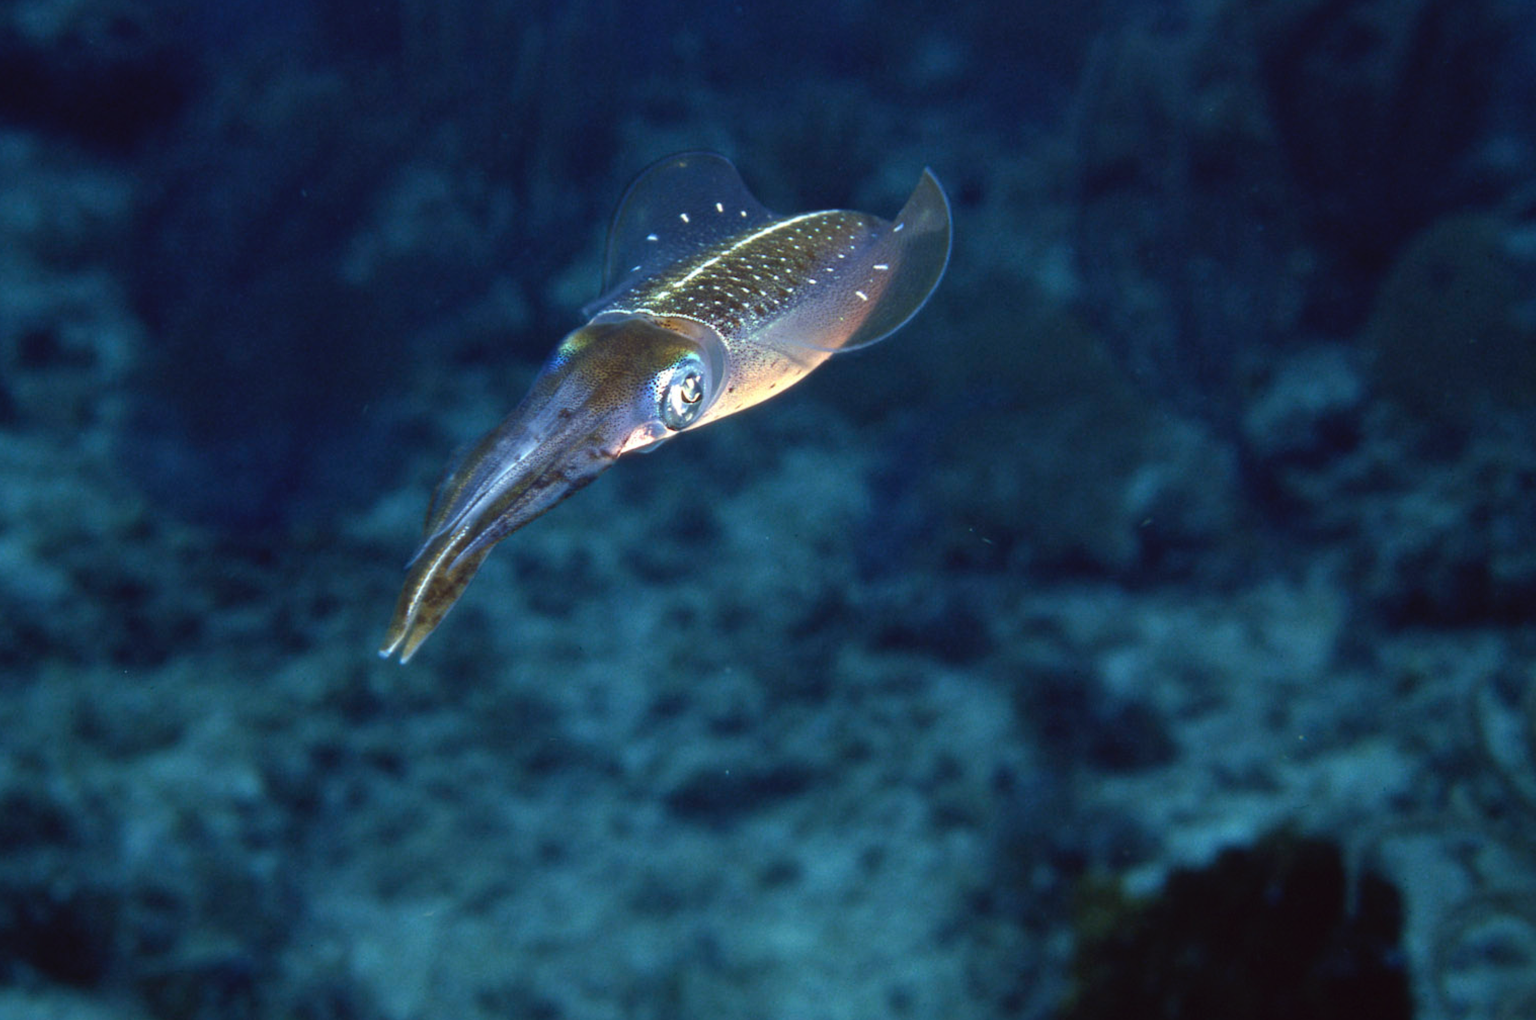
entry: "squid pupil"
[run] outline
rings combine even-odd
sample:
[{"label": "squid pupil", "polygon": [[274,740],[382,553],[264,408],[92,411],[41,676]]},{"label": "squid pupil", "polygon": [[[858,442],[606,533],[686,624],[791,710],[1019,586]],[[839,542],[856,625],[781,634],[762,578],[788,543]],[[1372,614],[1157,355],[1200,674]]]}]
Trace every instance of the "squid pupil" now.
[{"label": "squid pupil", "polygon": [[691,372],[684,377],[678,389],[680,399],[689,404],[697,403],[702,397],[702,382],[701,375],[696,372]]},{"label": "squid pupil", "polygon": [[676,430],[692,422],[700,410],[703,393],[702,373],[696,369],[689,369],[675,378],[663,397],[663,423]]}]

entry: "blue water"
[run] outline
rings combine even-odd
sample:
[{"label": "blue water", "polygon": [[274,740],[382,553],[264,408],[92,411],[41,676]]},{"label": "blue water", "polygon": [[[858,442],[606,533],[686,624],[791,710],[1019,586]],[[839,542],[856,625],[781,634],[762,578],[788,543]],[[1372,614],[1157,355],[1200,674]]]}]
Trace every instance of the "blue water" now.
[{"label": "blue water", "polygon": [[[1536,783],[1536,229],[1536,22],[1523,5],[1497,0],[1098,0],[1073,4],[465,2],[206,3],[200,0],[34,0],[0,7],[0,1016],[422,1018],[1519,1017],[1536,1008]],[[843,208],[891,219],[929,167],[952,206],[955,247],[929,304],[891,339],[832,359],[787,393],[616,466],[592,486],[501,542],[440,627],[405,667],[375,656],[439,477],[512,409],[600,287],[607,223],[636,174],[688,149],[721,152],[774,213]]]}]

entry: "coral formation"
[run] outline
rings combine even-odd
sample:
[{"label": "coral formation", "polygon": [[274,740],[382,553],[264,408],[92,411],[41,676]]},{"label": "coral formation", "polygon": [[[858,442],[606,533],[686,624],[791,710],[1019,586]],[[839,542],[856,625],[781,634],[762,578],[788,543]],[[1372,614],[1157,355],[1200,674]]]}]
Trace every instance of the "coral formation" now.
[{"label": "coral formation", "polygon": [[1199,425],[1161,413],[1108,354],[1098,336],[1044,295],[1025,289],[1006,296],[992,285],[984,331],[995,345],[989,376],[957,410],[940,420],[928,437],[934,463],[915,462],[900,433],[895,438],[910,497],[947,510],[927,528],[938,531],[912,551],[953,566],[1133,575],[1147,570],[1177,572],[1189,562],[1186,553],[1227,530],[1237,517],[1235,469],[1230,454]]},{"label": "coral formation", "polygon": [[1464,431],[1492,410],[1529,408],[1536,399],[1536,323],[1522,320],[1521,309],[1529,300],[1529,287],[1511,248],[1517,226],[1498,212],[1464,212],[1446,216],[1425,229],[1404,248],[1376,294],[1374,312],[1363,333],[1372,361],[1372,374],[1380,392],[1403,407],[1438,424]]},{"label": "coral formation", "polygon": [[1251,848],[1226,850],[1208,868],[1173,872],[1160,894],[1146,902],[1126,902],[1108,888],[1088,892],[1081,907],[1074,991],[1061,1016],[1066,1020],[1116,1020],[1134,1018],[1219,1017],[1235,1020],[1345,1020],[1407,1020],[1413,1013],[1398,947],[1402,920],[1401,896],[1388,881],[1370,872],[1357,878],[1352,902],[1340,848],[1326,841],[1282,834],[1268,837]]},{"label": "coral formation", "polygon": [[1184,409],[1232,427],[1256,365],[1300,330],[1336,338],[1354,333],[1370,310],[1368,298],[1402,241],[1478,190],[1462,170],[1489,122],[1507,23],[1504,9],[1492,0],[1363,0],[1298,2],[1208,4],[1181,34],[1131,25],[1104,43],[1087,71],[1076,114],[1081,251],[1090,309],[1137,378]]}]

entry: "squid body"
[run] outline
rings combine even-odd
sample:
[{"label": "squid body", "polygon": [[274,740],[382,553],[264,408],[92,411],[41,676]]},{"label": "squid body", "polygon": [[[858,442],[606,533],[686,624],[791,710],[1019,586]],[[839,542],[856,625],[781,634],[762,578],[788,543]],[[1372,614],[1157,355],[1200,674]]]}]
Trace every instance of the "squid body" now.
[{"label": "squid body", "polygon": [[927,169],[894,221],[842,209],[776,217],[754,199],[729,160],[710,153],[684,153],[656,163],[637,178],[613,217],[605,259],[602,297],[584,310],[590,321],[564,337],[517,408],[449,470],[430,504],[422,543],[412,559],[380,653],[407,660],[442,620],[497,542],[584,486],[626,452],[645,449],[781,393],[837,352],[871,345],[901,327],[924,305],[946,269],[951,243],[951,214],[941,186]]}]

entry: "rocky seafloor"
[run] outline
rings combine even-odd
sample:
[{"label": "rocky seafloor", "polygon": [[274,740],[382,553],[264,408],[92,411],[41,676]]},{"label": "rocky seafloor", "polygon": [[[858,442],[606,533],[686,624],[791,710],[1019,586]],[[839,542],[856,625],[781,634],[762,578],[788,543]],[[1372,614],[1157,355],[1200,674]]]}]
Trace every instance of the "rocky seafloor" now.
[{"label": "rocky seafloor", "polygon": [[[398,3],[399,35],[366,40],[340,4],[307,36],[280,59],[257,46],[226,67],[187,52],[233,30],[195,4],[26,2],[0,18],[0,1018],[783,1019],[1141,1016],[1513,1018],[1536,1005],[1536,221],[1528,85],[1461,57],[1494,33],[1530,49],[1530,26],[1496,3],[1270,3],[1086,4],[1082,23],[977,10],[950,20],[902,6],[926,35],[841,15],[889,58],[848,69],[825,26],[808,37],[815,81],[773,88],[720,71],[746,43],[709,55],[710,24],[680,27],[615,106],[576,97],[569,53],[618,44],[583,13],[501,14],[487,40],[431,7]],[[699,145],[727,150],[775,209],[846,205],[890,215],[927,163],[951,190],[957,237],[948,278],[917,320],[879,347],[835,359],[792,393],[620,466],[497,549],[441,629],[406,667],[375,657],[433,483],[454,449],[500,420],[596,285],[603,217],[648,158]],[[1321,853],[1321,885],[1219,880],[1274,846],[1287,867]],[[497,39],[521,44],[499,109],[449,70],[501,68]],[[1012,99],[1025,85],[1055,83],[1064,112],[1053,118]],[[1279,966],[1314,957],[1294,1001],[1267,991]],[[377,67],[429,79],[396,104]],[[142,115],[91,117],[116,101]]]}]

